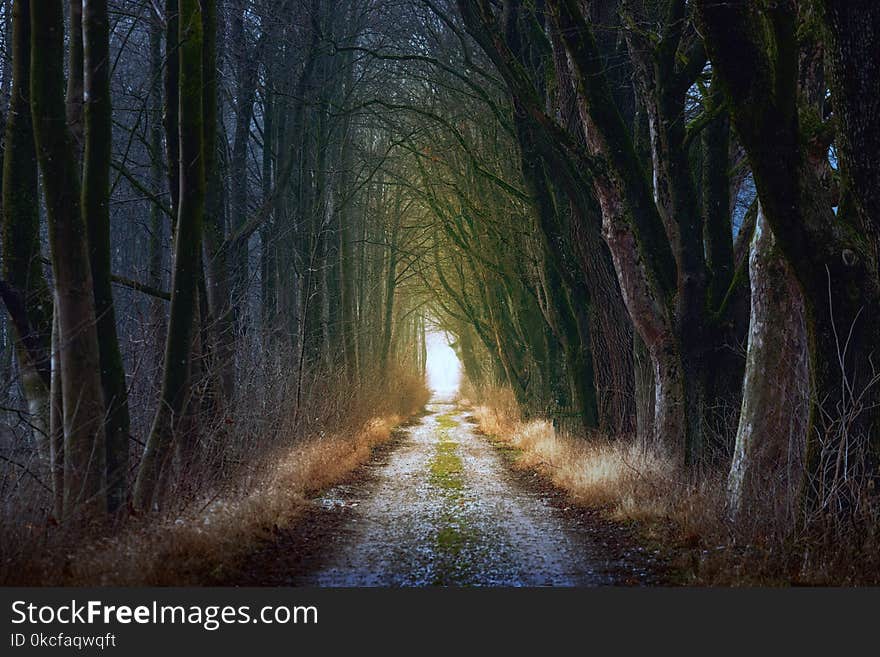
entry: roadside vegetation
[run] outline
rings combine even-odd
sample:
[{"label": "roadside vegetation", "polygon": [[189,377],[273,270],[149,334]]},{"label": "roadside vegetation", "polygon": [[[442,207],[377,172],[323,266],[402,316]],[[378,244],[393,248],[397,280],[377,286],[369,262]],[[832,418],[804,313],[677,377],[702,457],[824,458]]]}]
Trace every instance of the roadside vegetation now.
[{"label": "roadside vegetation", "polygon": [[791,522],[779,507],[778,500],[769,495],[748,517],[733,522],[725,506],[726,472],[722,466],[708,467],[697,476],[684,470],[664,447],[645,443],[632,436],[592,436],[587,440],[556,428],[546,419],[524,419],[510,390],[494,388],[471,393],[461,403],[469,407],[481,433],[512,454],[513,467],[539,472],[580,506],[600,509],[610,521],[635,525],[646,544],[659,547],[671,564],[673,582],[691,585],[877,585],[880,581],[880,510],[876,506],[865,513],[872,515],[828,525],[821,536]]},{"label": "roadside vegetation", "polygon": [[249,427],[239,427],[230,439],[243,444],[241,466],[226,474],[202,479],[202,485],[168,502],[164,512],[131,517],[123,524],[108,526],[102,534],[88,537],[72,528],[67,532],[42,518],[24,524],[24,531],[2,534],[4,561],[0,566],[0,580],[9,585],[140,586],[204,585],[220,580],[240,565],[241,559],[282,530],[293,528],[318,492],[339,482],[370,458],[373,448],[388,441],[400,424],[423,409],[429,394],[419,377],[400,375],[395,386],[385,390],[359,389],[349,396],[324,397],[309,408],[312,424],[298,429],[290,424],[291,414],[256,419]]}]

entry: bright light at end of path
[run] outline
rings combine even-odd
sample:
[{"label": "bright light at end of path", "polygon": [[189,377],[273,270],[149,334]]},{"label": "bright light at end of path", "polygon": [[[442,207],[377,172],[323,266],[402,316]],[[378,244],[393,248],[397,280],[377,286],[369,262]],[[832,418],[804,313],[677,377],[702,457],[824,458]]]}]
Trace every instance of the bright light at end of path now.
[{"label": "bright light at end of path", "polygon": [[444,396],[452,395],[458,391],[461,377],[461,366],[454,350],[449,346],[445,333],[431,332],[426,335],[427,357],[426,367],[428,385],[437,395]]}]

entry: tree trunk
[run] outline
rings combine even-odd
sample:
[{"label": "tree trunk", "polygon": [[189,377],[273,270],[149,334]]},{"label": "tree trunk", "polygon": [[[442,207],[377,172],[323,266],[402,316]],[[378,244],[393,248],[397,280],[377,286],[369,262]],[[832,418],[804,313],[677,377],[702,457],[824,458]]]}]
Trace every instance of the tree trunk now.
[{"label": "tree trunk", "polygon": [[52,366],[50,392],[50,409],[49,432],[51,477],[53,493],[53,510],[54,516],[58,521],[64,517],[64,482],[65,462],[64,407],[62,377],[60,358],[60,332],[57,296],[54,305],[54,310],[51,339],[52,359]]},{"label": "tree trunk", "polygon": [[49,386],[52,303],[41,260],[39,205],[36,155],[30,105],[30,0],[17,0],[13,6],[12,65],[12,86],[3,153],[3,229],[2,254],[4,283],[10,287],[9,293],[18,295],[22,305],[16,314],[9,307],[23,391],[27,402],[34,441],[44,466],[48,467],[50,462],[49,427]]},{"label": "tree trunk", "polygon": [[[675,32],[680,26],[679,22],[664,26],[664,38],[657,44],[629,44],[649,119],[654,185],[646,178],[631,136],[614,101],[595,39],[576,2],[569,0],[553,0],[550,11],[568,53],[581,118],[589,152],[603,160],[605,166],[593,173],[593,185],[602,211],[604,235],[610,249],[629,314],[647,348],[653,365],[655,392],[653,437],[681,455],[686,464],[700,459],[703,445],[703,417],[706,404],[705,388],[705,280],[702,236],[694,191],[684,146],[684,127],[679,119],[689,80],[686,70],[680,72],[672,45],[678,43]],[[648,64],[638,57],[646,53],[652,56]]]},{"label": "tree trunk", "polygon": [[65,492],[64,509],[66,518],[98,519],[106,513],[106,449],[104,437],[104,406],[92,278],[89,259],[87,229],[81,211],[79,178],[74,142],[65,119],[63,51],[63,14],[60,0],[41,4],[41,11],[31,15],[32,38],[31,97],[35,139],[45,190],[52,261],[55,278],[60,334],[60,362],[63,391],[65,450]]},{"label": "tree trunk", "polygon": [[800,489],[809,405],[809,377],[807,355],[807,337],[803,295],[776,243],[763,212],[759,209],[749,260],[751,288],[751,312],[746,369],[742,387],[743,397],[734,453],[728,480],[728,504],[731,517],[742,518],[757,502],[764,503],[770,500],[791,520],[793,493]]},{"label": "tree trunk", "polygon": [[77,159],[81,156],[82,152],[84,128],[84,68],[83,64],[84,54],[83,29],[83,0],[69,0],[68,59],[68,71],[66,105],[66,113],[67,123],[74,140]]},{"label": "tree trunk", "polygon": [[[164,120],[168,184],[171,203],[170,208],[175,217],[177,216],[180,190],[180,146],[179,139],[180,85],[179,81],[180,71],[180,60],[181,32],[179,6],[179,0],[165,0],[165,67],[164,88],[165,93]],[[176,221],[172,221],[172,234],[176,228]]]},{"label": "tree trunk", "polygon": [[880,166],[877,161],[877,155],[880,151],[880,94],[876,91],[880,76],[880,4],[872,0],[822,0],[829,39],[828,57],[832,90],[831,98],[839,128],[837,136],[842,172],[844,200],[842,206],[852,205],[859,222],[873,243],[875,258],[880,259]]},{"label": "tree trunk", "polygon": [[[238,244],[228,244],[219,199],[222,182],[216,154],[216,124],[217,89],[215,56],[206,49],[205,73],[209,76],[205,89],[206,151],[206,171],[210,211],[206,213],[205,240],[207,287],[207,300],[211,318],[211,342],[219,372],[220,389],[224,400],[230,401],[234,396],[236,339],[239,328],[235,324],[235,304],[239,305],[238,315],[247,314],[248,240],[243,240]],[[236,93],[237,105],[233,151],[229,169],[230,201],[230,234],[234,234],[246,220],[248,177],[246,162],[255,87],[257,82],[256,61],[244,72],[241,61],[248,61],[243,24],[244,5],[239,0],[234,7],[230,34],[232,54],[236,62],[236,74],[238,82]]]},{"label": "tree trunk", "polygon": [[130,427],[125,371],[119,346],[111,285],[110,217],[109,206],[112,135],[112,115],[110,89],[109,19],[106,0],[90,0],[84,4],[83,16],[84,54],[84,143],[82,209],[87,227],[99,346],[102,384],[107,415],[105,425],[108,509],[112,512],[124,504],[127,495]]},{"label": "tree trunk", "polygon": [[[277,288],[275,272],[276,268],[274,255],[277,247],[276,240],[275,222],[278,215],[277,208],[270,211],[265,221],[259,230],[261,250],[260,262],[261,272],[261,323],[264,340],[272,340],[271,344],[275,344],[273,338],[275,333],[278,310]],[[263,198],[268,199],[272,192],[277,162],[275,155],[276,143],[275,101],[272,89],[274,72],[271,66],[267,68],[262,98],[263,112],[263,128],[264,140],[262,152],[262,178],[261,183]]]},{"label": "tree trunk", "polygon": [[[151,164],[151,188],[157,199],[162,198],[168,181],[163,181],[162,151],[163,147],[162,130],[162,108],[163,104],[162,79],[162,31],[160,23],[156,21],[150,26],[150,70],[152,81],[150,92],[151,109],[150,136]],[[149,267],[148,280],[150,285],[156,289],[163,289],[164,237],[166,233],[166,220],[158,203],[152,203],[150,213]],[[161,375],[162,353],[158,346],[164,344],[166,331],[166,313],[165,300],[153,296],[150,301],[150,321],[153,334],[153,341],[156,346],[153,374],[157,380]]]},{"label": "tree trunk", "polygon": [[633,340],[633,353],[636,426],[636,435],[641,444],[647,444],[653,440],[653,432],[655,396],[655,389],[653,371],[653,367],[650,356],[644,343],[640,336],[636,334]]},{"label": "tree trunk", "polygon": [[[714,69],[722,79],[736,129],[750,160],[762,208],[779,246],[804,292],[812,398],[808,427],[806,510],[820,515],[852,509],[859,503],[866,480],[876,477],[880,444],[880,391],[871,362],[880,349],[880,283],[876,250],[861,235],[865,228],[846,207],[834,214],[828,189],[824,188],[818,170],[828,153],[817,133],[801,123],[798,87],[798,13],[794,2],[784,2],[762,9],[736,4],[716,4],[704,0],[697,5],[704,24]],[[859,67],[860,57],[847,64]],[[841,170],[847,170],[847,162],[841,159]]]},{"label": "tree trunk", "polygon": [[391,240],[389,245],[388,262],[386,271],[383,310],[382,339],[379,363],[381,373],[386,373],[389,364],[393,330],[393,318],[398,260],[397,225],[400,219],[398,206],[395,211],[394,225],[392,229]]},{"label": "tree trunk", "polygon": [[[354,244],[356,239],[354,228],[355,214],[352,210],[351,188],[355,178],[353,168],[353,147],[351,114],[347,112],[340,130],[340,145],[338,186],[341,198],[338,220],[337,241],[336,245],[339,298],[339,325],[338,329],[346,374],[349,382],[354,383],[358,378],[356,306],[356,260]],[[343,66],[343,94],[351,93],[354,82],[354,67],[352,53],[346,53]]]},{"label": "tree trunk", "polygon": [[148,510],[153,507],[158,480],[169,456],[174,436],[190,395],[189,371],[193,326],[192,317],[197,298],[202,227],[205,198],[205,182],[203,124],[203,34],[201,2],[197,0],[180,0],[179,100],[180,192],[175,247],[171,308],[160,404],[156,414],[135,484],[133,501],[136,508]]}]

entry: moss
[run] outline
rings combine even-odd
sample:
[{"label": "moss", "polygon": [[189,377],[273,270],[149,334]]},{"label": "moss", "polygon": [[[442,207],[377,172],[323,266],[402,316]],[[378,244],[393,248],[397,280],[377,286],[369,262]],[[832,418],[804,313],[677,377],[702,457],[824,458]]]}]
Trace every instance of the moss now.
[{"label": "moss", "polygon": [[464,486],[463,475],[463,463],[457,452],[459,443],[450,439],[449,429],[457,426],[457,422],[448,414],[438,416],[438,425],[436,451],[429,464],[430,482],[443,497],[443,509],[438,520],[438,527],[434,539],[434,548],[436,556],[433,584],[441,586],[465,582],[471,567],[467,555],[467,547],[472,541],[467,521],[462,515],[459,509]]},{"label": "moss", "polygon": [[435,541],[438,549],[448,553],[459,554],[465,542],[465,535],[458,527],[452,526],[444,526],[437,533]]},{"label": "moss", "polygon": [[457,426],[457,423],[449,413],[441,415],[437,418],[439,428],[438,433],[439,439],[434,457],[429,464],[431,483],[447,491],[460,491],[463,485],[462,478],[463,464],[457,453],[458,443],[450,439],[449,430]]},{"label": "moss", "polygon": [[484,436],[505,461],[506,463],[513,464],[517,463],[522,457],[524,453],[523,450],[513,445],[508,441],[502,439],[496,435],[492,434],[484,434]]},{"label": "moss", "polygon": [[437,445],[437,450],[429,465],[431,472],[431,483],[445,490],[462,490],[462,462],[456,451],[458,447],[458,443],[449,439],[449,433],[445,431],[440,431],[440,441]]},{"label": "moss", "polygon": [[458,443],[442,439],[437,448],[435,456],[429,464],[431,483],[445,490],[460,491],[463,485],[462,478],[462,462],[456,451]]},{"label": "moss", "polygon": [[433,584],[439,586],[466,583],[472,568],[472,564],[469,558],[468,547],[474,540],[473,532],[469,528],[466,520],[449,509],[441,518],[442,523],[435,536],[434,543],[436,558]]},{"label": "moss", "polygon": [[453,417],[451,413],[447,413],[438,416],[437,420],[439,428],[445,432],[441,435],[441,441],[446,439],[449,436],[444,435],[449,429],[453,429],[457,427],[457,423]]}]

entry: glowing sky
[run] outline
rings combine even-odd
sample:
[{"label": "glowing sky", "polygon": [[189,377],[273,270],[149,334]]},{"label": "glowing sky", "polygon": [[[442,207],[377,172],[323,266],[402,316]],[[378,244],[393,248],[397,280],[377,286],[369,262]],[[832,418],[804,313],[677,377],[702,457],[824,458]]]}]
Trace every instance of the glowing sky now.
[{"label": "glowing sky", "polygon": [[445,334],[441,332],[429,332],[426,337],[427,353],[427,377],[428,385],[438,396],[453,394],[458,390],[461,378],[461,367],[458,359],[454,351],[449,345]]}]

